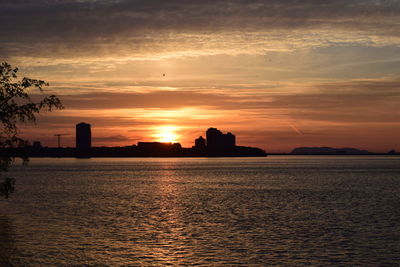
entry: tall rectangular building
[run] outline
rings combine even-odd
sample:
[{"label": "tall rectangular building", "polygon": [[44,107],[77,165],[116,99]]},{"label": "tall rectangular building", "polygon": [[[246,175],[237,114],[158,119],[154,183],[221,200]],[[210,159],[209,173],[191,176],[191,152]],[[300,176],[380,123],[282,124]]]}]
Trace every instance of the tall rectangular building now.
[{"label": "tall rectangular building", "polygon": [[91,147],[91,125],[83,122],[76,125],[76,147],[77,157],[90,157]]}]

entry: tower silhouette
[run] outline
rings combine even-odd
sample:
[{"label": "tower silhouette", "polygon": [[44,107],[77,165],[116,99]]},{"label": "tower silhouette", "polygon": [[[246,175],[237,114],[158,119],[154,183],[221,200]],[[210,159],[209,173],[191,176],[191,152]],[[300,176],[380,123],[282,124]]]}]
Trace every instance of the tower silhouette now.
[{"label": "tower silhouette", "polygon": [[85,158],[90,157],[91,151],[91,125],[83,122],[76,125],[76,156],[79,157],[83,157]]}]

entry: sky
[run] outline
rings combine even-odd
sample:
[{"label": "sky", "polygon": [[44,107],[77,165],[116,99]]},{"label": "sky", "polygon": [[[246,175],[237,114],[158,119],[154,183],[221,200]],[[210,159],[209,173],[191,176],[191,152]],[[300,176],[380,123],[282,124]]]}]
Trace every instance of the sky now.
[{"label": "sky", "polygon": [[400,0],[235,0],[231,1],[213,0],[129,0],[52,0],[0,0],[0,59],[18,67],[20,76],[42,79],[50,83],[44,94],[57,94],[65,106],[64,110],[41,114],[36,125],[21,125],[21,134],[32,141],[37,140],[48,146],[57,146],[56,134],[66,134],[61,141],[63,146],[74,146],[76,122],[91,123],[94,146],[121,146],[135,144],[139,141],[175,141],[191,148],[195,139],[211,127],[235,134],[238,145],[255,146],[270,152],[290,152],[294,147],[309,146],[352,147],[385,153],[392,149],[400,150]]}]

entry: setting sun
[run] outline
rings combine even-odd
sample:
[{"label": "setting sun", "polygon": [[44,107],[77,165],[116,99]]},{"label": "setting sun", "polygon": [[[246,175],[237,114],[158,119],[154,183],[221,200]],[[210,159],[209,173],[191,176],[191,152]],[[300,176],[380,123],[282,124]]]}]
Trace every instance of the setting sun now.
[{"label": "setting sun", "polygon": [[177,129],[177,127],[173,126],[165,126],[157,129],[156,137],[159,142],[168,142],[173,143],[178,142],[179,137],[176,133]]}]

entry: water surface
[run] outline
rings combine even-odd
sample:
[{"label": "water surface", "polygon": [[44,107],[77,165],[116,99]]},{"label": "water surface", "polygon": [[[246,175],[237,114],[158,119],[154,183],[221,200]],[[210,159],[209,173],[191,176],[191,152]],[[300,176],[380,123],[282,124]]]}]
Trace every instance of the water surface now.
[{"label": "water surface", "polygon": [[1,261],[18,265],[93,265],[116,266],[120,265],[143,266],[191,265],[208,266],[258,266],[279,265],[302,266],[400,266],[400,158],[363,156],[355,157],[271,156],[266,158],[220,158],[76,159],[32,159],[28,167],[15,166],[13,173],[18,179],[17,190],[9,200],[0,200],[0,249],[5,252]]}]

